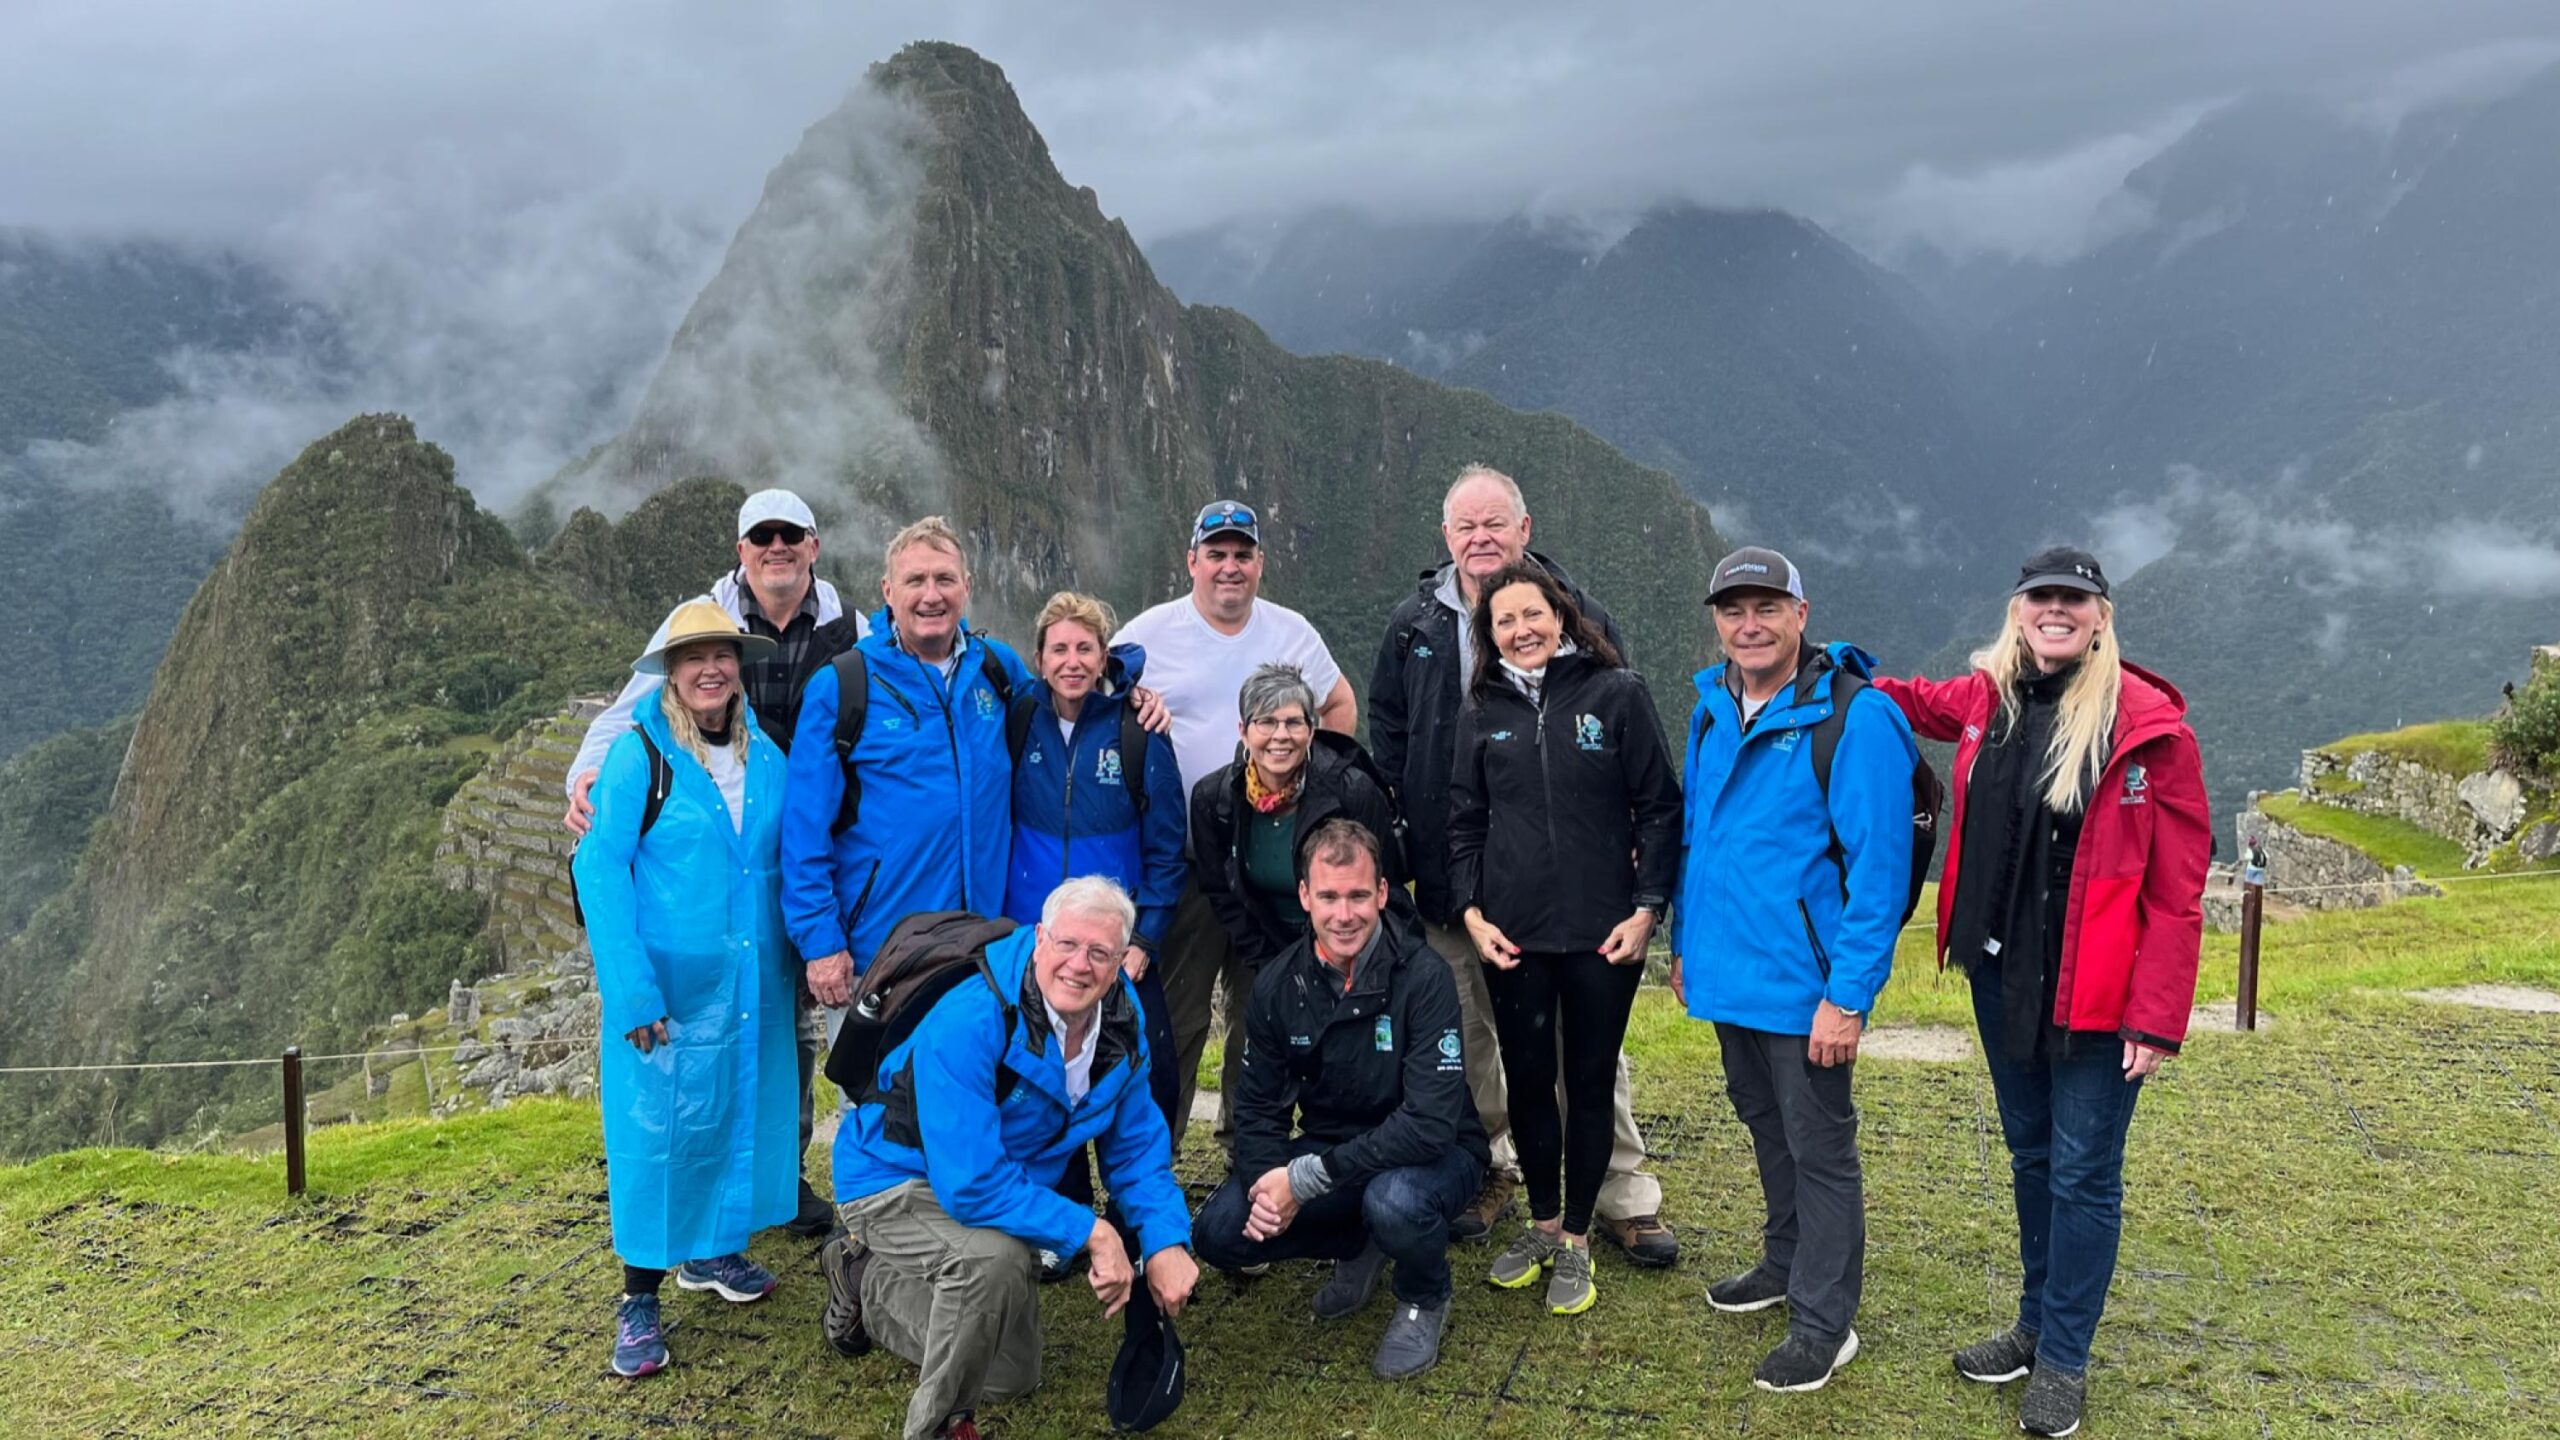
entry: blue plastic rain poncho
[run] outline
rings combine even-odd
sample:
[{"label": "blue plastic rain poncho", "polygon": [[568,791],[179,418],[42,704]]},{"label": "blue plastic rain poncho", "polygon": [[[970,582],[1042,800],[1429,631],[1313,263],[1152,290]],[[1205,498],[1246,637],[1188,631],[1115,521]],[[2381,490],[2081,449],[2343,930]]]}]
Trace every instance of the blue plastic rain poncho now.
[{"label": "blue plastic rain poncho", "polygon": [[[660,706],[647,703],[636,716],[640,730],[614,742],[594,789],[595,819],[573,862],[602,1004],[600,1091],[614,1250],[628,1265],[661,1268],[742,1251],[754,1232],[795,1216],[799,1173],[796,994],[779,913],[779,846],[786,758],[740,706],[750,745],[739,826],[705,768],[674,742]],[[639,835],[650,775],[641,732],[657,745],[673,770],[673,788],[649,833]],[[664,1017],[670,1038],[645,1056],[624,1036]]]}]

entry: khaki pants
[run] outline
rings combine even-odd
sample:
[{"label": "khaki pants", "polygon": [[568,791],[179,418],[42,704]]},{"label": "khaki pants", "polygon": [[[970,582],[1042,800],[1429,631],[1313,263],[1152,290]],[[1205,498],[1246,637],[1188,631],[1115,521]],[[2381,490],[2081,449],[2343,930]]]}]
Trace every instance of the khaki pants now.
[{"label": "khaki pants", "polygon": [[[1429,942],[1448,964],[1460,998],[1467,1085],[1491,1143],[1492,1168],[1518,1180],[1517,1154],[1510,1138],[1507,1093],[1481,960],[1462,926],[1425,925]],[[1658,1179],[1641,1169],[1647,1154],[1632,1114],[1629,1064],[1622,1050],[1617,1059],[1613,1105],[1613,1145],[1607,1174],[1594,1209],[1601,1219],[1624,1219],[1660,1213],[1662,1193]],[[1563,1110],[1562,1084],[1559,1079],[1557,1104]]]},{"label": "khaki pants", "polygon": [[878,1344],[921,1368],[902,1432],[910,1440],[934,1435],[951,1414],[1026,1395],[1041,1383],[1041,1340],[1035,1255],[1029,1245],[1001,1231],[966,1227],[949,1217],[924,1181],[912,1181],[838,1207],[846,1227],[871,1253],[860,1295],[864,1328]]},{"label": "khaki pants", "polygon": [[[1176,1050],[1176,1070],[1180,1086],[1178,1115],[1182,1122],[1173,1132],[1174,1151],[1179,1154],[1197,1090],[1199,1069],[1211,1025],[1214,993],[1224,979],[1226,1040],[1222,1065],[1222,1095],[1233,1095],[1241,1082],[1245,1007],[1255,973],[1235,958],[1231,942],[1195,880],[1188,882],[1167,932],[1159,960]],[[1233,1129],[1222,1103],[1216,1134],[1220,1144],[1232,1151]]]}]

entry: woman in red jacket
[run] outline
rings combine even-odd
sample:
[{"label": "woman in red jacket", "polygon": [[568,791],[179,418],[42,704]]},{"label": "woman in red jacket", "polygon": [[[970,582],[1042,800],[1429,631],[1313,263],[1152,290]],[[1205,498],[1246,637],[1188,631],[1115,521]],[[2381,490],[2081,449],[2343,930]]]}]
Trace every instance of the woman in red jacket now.
[{"label": "woman in red jacket", "polygon": [[1955,1354],[1960,1374],[1989,1384],[2030,1376],[2019,1419],[2029,1434],[2067,1436],[2079,1425],[2090,1345],[2118,1256],[2125,1137],[2142,1081],[2181,1045],[2192,1004],[2201,932],[2200,896],[2210,855],[2210,822],[2196,743],[2175,688],[2119,658],[2106,579],[2093,555],[2061,547],[2030,557],[2011,596],[1999,638],[1972,658],[1973,672],[1947,681],[1877,679],[1923,737],[1955,742],[1953,829],[1938,897],[1940,959],[1966,971],[2012,1167],[2024,1285],[2016,1326]]}]

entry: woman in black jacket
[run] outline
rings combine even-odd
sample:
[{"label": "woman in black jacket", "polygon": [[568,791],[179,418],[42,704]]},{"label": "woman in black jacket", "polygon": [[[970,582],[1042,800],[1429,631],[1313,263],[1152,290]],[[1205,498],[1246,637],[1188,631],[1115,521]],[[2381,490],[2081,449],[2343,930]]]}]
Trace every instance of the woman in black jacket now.
[{"label": "woman in black jacket", "polygon": [[1393,903],[1410,915],[1406,872],[1387,788],[1364,750],[1351,737],[1316,729],[1317,701],[1309,684],[1295,666],[1267,663],[1249,676],[1239,695],[1241,745],[1236,761],[1202,778],[1192,793],[1190,836],[1196,881],[1231,940],[1237,959],[1257,970],[1307,930],[1307,918],[1296,893],[1304,842],[1323,821],[1339,816],[1360,823],[1378,837]]},{"label": "woman in black jacket", "polygon": [[[1493,1264],[1490,1279],[1502,1288],[1523,1288],[1548,1271],[1547,1304],[1553,1314],[1580,1314],[1596,1301],[1586,1235],[1611,1152],[1615,1066],[1651,936],[1677,875],[1681,795],[1650,693],[1551,576],[1537,566],[1514,564],[1487,581],[1473,614],[1475,666],[1452,775],[1451,871],[1464,922],[1483,960],[1511,1105],[1511,1128],[1531,1202],[1532,1223]],[[1559,1117],[1554,1100],[1560,1062],[1567,1113]]]}]

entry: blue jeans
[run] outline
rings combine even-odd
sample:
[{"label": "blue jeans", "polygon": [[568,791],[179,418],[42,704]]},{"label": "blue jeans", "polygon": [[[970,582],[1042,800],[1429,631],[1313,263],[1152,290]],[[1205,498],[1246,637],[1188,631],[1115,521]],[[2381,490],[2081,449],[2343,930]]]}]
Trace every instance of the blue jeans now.
[{"label": "blue jeans", "polygon": [[[1254,1241],[1242,1233],[1250,1211],[1249,1186],[1260,1177],[1231,1174],[1203,1206],[1192,1228],[1198,1259],[1224,1271],[1288,1259],[1350,1259],[1372,1240],[1395,1265],[1391,1289],[1397,1300],[1433,1309],[1449,1300],[1454,1291],[1447,1256],[1449,1223],[1476,1197],[1484,1169],[1471,1154],[1455,1146],[1428,1164],[1385,1171],[1361,1185],[1340,1185],[1304,1205],[1290,1227],[1268,1240]],[[1292,1154],[1319,1152],[1329,1146],[1301,1139]]]},{"label": "blue jeans", "polygon": [[2122,1222],[2123,1164],[2127,1131],[2142,1084],[2124,1079],[2121,1041],[2109,1034],[2074,1033],[2068,1045],[2049,1044],[2043,1057],[2017,1062],[2001,1053],[2001,976],[1987,964],[1969,971],[1974,1008],[2012,1168],[2023,1283],[2017,1326],[2038,1336],[2038,1363],[2069,1373],[2083,1373],[2117,1261]]}]

